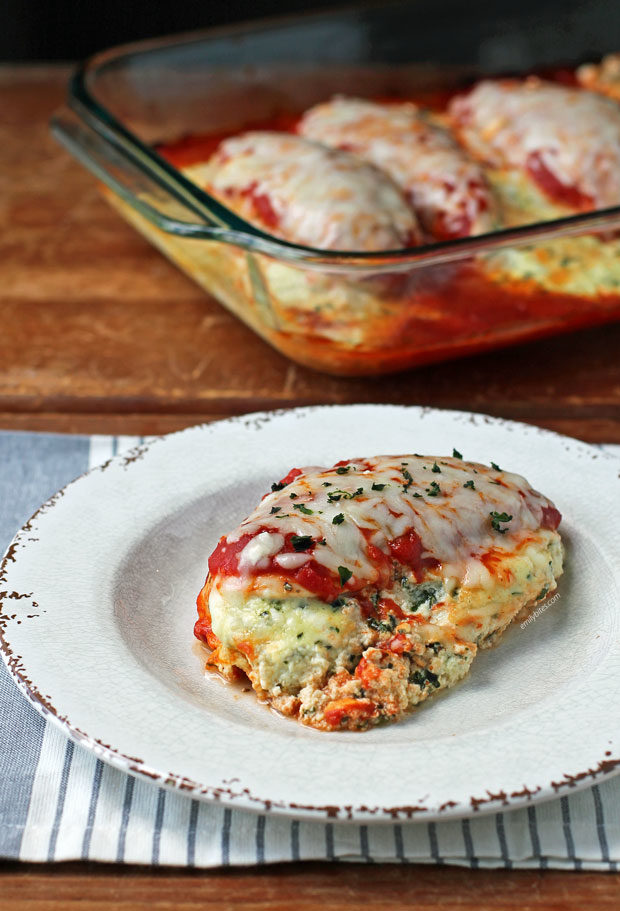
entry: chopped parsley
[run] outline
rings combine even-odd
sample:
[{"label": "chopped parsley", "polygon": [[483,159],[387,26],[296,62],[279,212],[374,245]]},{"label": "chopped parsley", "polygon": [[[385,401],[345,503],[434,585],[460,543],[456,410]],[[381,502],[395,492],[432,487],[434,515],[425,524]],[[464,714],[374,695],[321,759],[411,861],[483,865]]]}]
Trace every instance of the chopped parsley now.
[{"label": "chopped parsley", "polygon": [[331,482],[323,482],[322,486],[327,487],[333,486]]},{"label": "chopped parsley", "polygon": [[274,492],[282,490],[286,486],[283,482],[280,482],[276,483],[272,483],[271,488],[272,492]]},{"label": "chopped parsley", "polygon": [[463,485],[464,488],[468,488],[473,490],[477,489],[475,487],[475,483],[473,479],[471,479],[466,482]]},{"label": "chopped parsley", "polygon": [[406,482],[404,485],[404,492],[407,492],[414,480],[407,467],[406,468],[407,463],[402,463],[401,472]]},{"label": "chopped parsley", "polygon": [[328,500],[330,503],[337,502],[341,499],[353,499],[359,496],[364,493],[363,487],[358,487],[355,491],[351,493],[344,491],[338,489],[338,490],[328,493]]},{"label": "chopped parsley", "polygon": [[313,542],[313,538],[309,535],[303,536],[292,535],[290,540],[294,550],[297,552],[302,552],[308,550],[312,546]]},{"label": "chopped parsley", "polygon": [[488,513],[491,517],[491,524],[494,530],[495,530],[502,534],[506,533],[509,529],[500,527],[500,523],[506,523],[512,520],[513,516],[508,514],[505,512],[500,513],[495,511]]},{"label": "chopped parsley", "polygon": [[495,463],[492,460],[491,463],[490,462],[492,468],[497,471],[501,471],[500,467]]},{"label": "chopped parsley", "polygon": [[270,513],[273,514],[274,514],[280,511],[282,507],[280,506],[273,506],[275,507],[271,507]]},{"label": "chopped parsley", "polygon": [[343,566],[338,566],[338,572],[340,580],[341,586],[344,586],[349,580],[352,577],[353,573],[351,570]]},{"label": "chopped parsley", "polygon": [[426,492],[429,497],[435,497],[442,491],[438,483],[434,481],[432,481],[429,487],[430,488],[426,488]]},{"label": "chopped parsley", "polygon": [[295,493],[293,492],[289,494],[289,495],[291,499],[295,499],[299,496]]},{"label": "chopped parsley", "polygon": [[338,466],[336,469],[336,473],[340,475],[347,474],[349,471],[351,466],[349,465],[345,465],[347,466]]},{"label": "chopped parsley", "polygon": [[544,586],[543,588],[538,595],[535,601],[539,601],[543,599],[547,594],[549,590],[549,586]]},{"label": "chopped parsley", "polygon": [[343,523],[344,521],[344,514],[341,513],[337,515],[332,519],[332,524],[338,525]]},{"label": "chopped parsley", "polygon": [[463,459],[463,455],[455,448],[453,448],[453,457],[461,460]]},{"label": "chopped parsley", "polygon": [[381,491],[387,486],[383,483],[373,483],[371,489],[375,491]]},{"label": "chopped parsley", "polygon": [[293,508],[297,509],[304,514],[309,515],[315,514],[314,513],[314,511],[308,508],[303,504],[293,504]]},{"label": "chopped parsley", "polygon": [[437,463],[438,462],[435,462],[432,467],[432,472],[435,473],[441,473],[441,470]]},{"label": "chopped parsley", "polygon": [[420,493],[416,492],[415,492],[411,495],[415,498],[422,498],[422,496]]}]

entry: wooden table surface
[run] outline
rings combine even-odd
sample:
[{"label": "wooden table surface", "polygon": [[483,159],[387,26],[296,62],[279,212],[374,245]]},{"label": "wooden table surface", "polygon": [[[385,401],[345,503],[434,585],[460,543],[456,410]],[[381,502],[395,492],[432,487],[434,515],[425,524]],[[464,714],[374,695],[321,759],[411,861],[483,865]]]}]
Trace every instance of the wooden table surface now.
[{"label": "wooden table surface", "polygon": [[[0,318],[1,327],[0,429],[147,434],[167,432],[207,420],[260,409],[311,403],[412,403],[473,410],[531,422],[590,441],[620,442],[620,325],[613,325],[378,379],[328,378],[292,364],[260,340],[172,266],[114,214],[100,198],[93,179],[53,142],[47,131],[47,119],[63,99],[67,67],[0,67]],[[473,871],[454,868],[312,864],[227,872],[159,871],[80,864],[38,866],[0,863],[0,909],[188,908],[342,909],[361,904],[380,909],[500,908],[539,909],[620,907],[620,875],[548,872]]]}]

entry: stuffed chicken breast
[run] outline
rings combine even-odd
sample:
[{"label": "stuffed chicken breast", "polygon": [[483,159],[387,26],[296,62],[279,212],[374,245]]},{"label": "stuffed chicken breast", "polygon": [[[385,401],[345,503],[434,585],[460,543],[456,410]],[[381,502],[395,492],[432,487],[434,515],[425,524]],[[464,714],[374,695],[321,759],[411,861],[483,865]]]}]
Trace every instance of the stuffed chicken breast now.
[{"label": "stuffed chicken breast", "polygon": [[492,167],[520,169],[528,174],[549,197],[578,210],[609,207],[620,203],[620,106],[610,99],[581,88],[572,88],[531,77],[523,81],[511,80],[482,81],[468,94],[454,99],[448,109],[462,140],[472,153]]},{"label": "stuffed chicken breast", "polygon": [[517,614],[551,594],[562,571],[562,545],[557,529],[561,516],[555,506],[518,475],[464,460],[456,453],[450,458],[409,455],[353,459],[332,466],[295,469],[278,482],[240,526],[221,539],[209,559],[209,573],[199,597],[195,635],[212,649],[206,664],[230,679],[245,673],[259,696],[283,713],[322,730],[360,730],[383,721],[399,719],[437,690],[452,686],[466,674],[478,650],[495,641]]},{"label": "stuffed chicken breast", "polygon": [[495,197],[481,167],[461,148],[449,132],[431,120],[414,104],[382,104],[355,98],[336,97],[330,101],[317,105],[305,113],[298,128],[301,135],[333,147],[347,150],[380,168],[394,180],[405,192],[430,239],[442,240],[489,232],[501,226]]},{"label": "stuffed chicken breast", "polygon": [[250,132],[223,141],[207,164],[190,169],[189,175],[223,203],[247,220],[268,232],[289,241],[321,249],[348,251],[377,251],[402,249],[420,242],[420,233],[416,216],[401,191],[387,175],[371,165],[345,152],[334,150],[291,134],[263,132]]}]

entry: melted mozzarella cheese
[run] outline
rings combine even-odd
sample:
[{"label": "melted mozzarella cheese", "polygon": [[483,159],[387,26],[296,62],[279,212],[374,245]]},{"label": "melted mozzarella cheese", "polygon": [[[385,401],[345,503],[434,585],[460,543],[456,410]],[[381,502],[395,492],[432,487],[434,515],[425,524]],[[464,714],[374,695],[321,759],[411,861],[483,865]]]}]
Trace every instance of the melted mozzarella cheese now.
[{"label": "melted mozzarella cheese", "polygon": [[[450,586],[456,577],[465,586],[481,585],[488,575],[482,564],[472,563],[492,548],[506,555],[512,553],[529,534],[540,527],[543,507],[552,505],[520,476],[457,459],[404,455],[350,461],[347,472],[338,473],[338,469],[307,468],[282,490],[271,493],[227,540],[231,542],[266,527],[276,527],[280,535],[293,534],[326,541],[312,550],[312,559],[336,575],[341,565],[352,571],[356,584],[374,583],[378,575],[376,563],[368,549],[369,542],[389,555],[389,543],[411,529],[420,537],[423,547],[423,555],[439,561],[443,583]],[[491,513],[511,515],[511,519],[494,530]],[[469,482],[474,482],[474,488],[463,486]],[[342,521],[333,522],[342,514]]]},{"label": "melted mozzarella cheese", "polygon": [[491,231],[500,224],[495,198],[482,169],[458,144],[448,131],[432,121],[413,104],[381,104],[359,99],[338,97],[307,110],[297,130],[304,136],[333,147],[346,149],[381,168],[405,191],[427,232],[439,238],[463,236]]},{"label": "melted mozzarella cheese", "polygon": [[595,207],[611,206],[620,203],[620,107],[615,102],[591,92],[531,78],[522,82],[510,80],[480,82],[468,95],[455,98],[448,108],[462,139],[473,154],[494,167],[527,168],[532,155],[537,155],[548,172],[564,187],[575,188],[585,196],[591,198]]},{"label": "melted mozzarella cheese", "polygon": [[239,558],[239,567],[242,572],[253,568],[264,569],[269,565],[268,558],[280,551],[284,544],[284,537],[280,534],[271,534],[267,532],[262,532],[251,540],[247,544],[242,551]]},{"label": "melted mozzarella cheese", "polygon": [[[210,192],[249,221],[286,240],[322,249],[372,251],[400,249],[420,241],[416,217],[399,189],[386,174],[349,154],[286,133],[251,132],[225,140],[202,171],[202,181]],[[194,179],[199,178],[199,172],[194,168]]]}]

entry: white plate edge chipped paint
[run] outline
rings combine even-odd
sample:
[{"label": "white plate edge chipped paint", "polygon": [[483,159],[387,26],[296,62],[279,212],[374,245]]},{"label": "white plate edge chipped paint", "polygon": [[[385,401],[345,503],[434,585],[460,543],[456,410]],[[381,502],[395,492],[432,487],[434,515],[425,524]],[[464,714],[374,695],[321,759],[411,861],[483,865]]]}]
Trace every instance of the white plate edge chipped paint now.
[{"label": "white plate edge chipped paint", "polygon": [[[583,443],[534,427],[476,414],[404,406],[358,405],[314,407],[247,415],[182,431],[153,441],[83,475],[46,503],[17,534],[1,566],[0,636],[3,659],[30,702],[78,742],[121,769],[204,798],[239,807],[294,816],[380,822],[406,818],[428,820],[486,812],[547,799],[620,771],[620,738],[616,723],[620,708],[620,644],[618,630],[620,563],[617,538],[620,484],[618,460]],[[568,547],[568,571],[559,582],[560,598],[524,630],[516,628],[499,646],[477,657],[468,681],[436,698],[404,722],[365,733],[322,733],[281,717],[210,675],[202,676],[199,649],[192,645],[193,601],[206,574],[208,553],[215,542],[251,509],[268,484],[299,464],[330,464],[342,458],[387,453],[451,454],[453,445],[472,461],[495,462],[522,475],[558,505],[564,517],[560,530]],[[122,594],[147,592],[155,584],[161,597],[152,599],[161,629],[154,634],[143,622],[150,604],[128,605]],[[194,547],[193,580],[174,579],[175,564],[165,572],[166,553],[180,555]],[[209,541],[196,541],[196,514],[209,524]],[[215,496],[218,513],[205,516],[204,504]],[[145,566],[152,550],[163,563],[159,566]],[[169,660],[176,649],[183,656],[177,665]],[[175,595],[188,584],[182,605]]]}]

